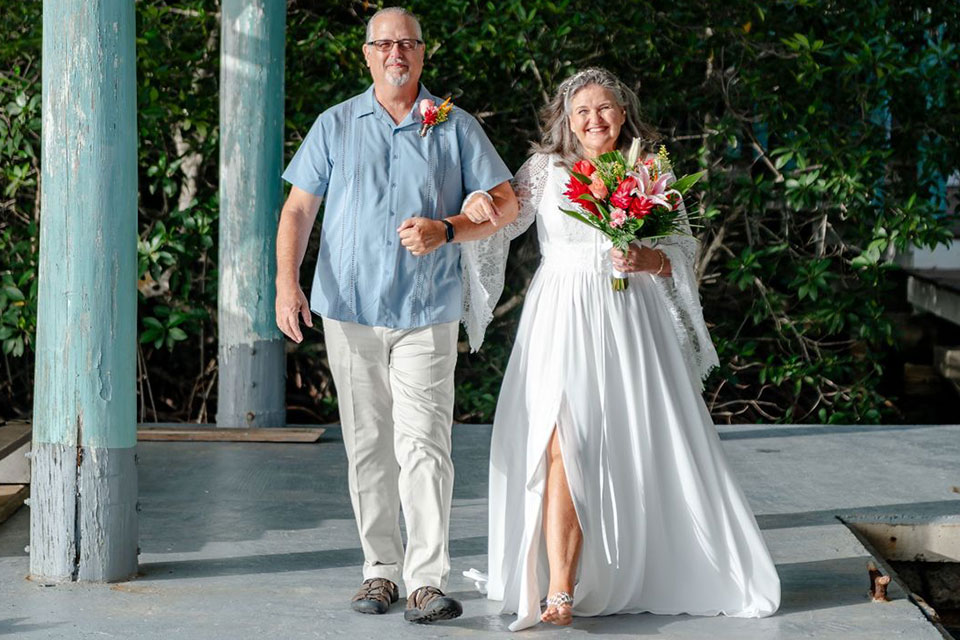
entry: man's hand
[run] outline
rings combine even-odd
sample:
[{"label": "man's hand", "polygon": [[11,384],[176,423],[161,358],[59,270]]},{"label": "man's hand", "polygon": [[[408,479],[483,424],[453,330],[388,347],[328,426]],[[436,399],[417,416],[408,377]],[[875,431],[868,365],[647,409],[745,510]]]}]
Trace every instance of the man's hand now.
[{"label": "man's hand", "polygon": [[277,264],[275,314],[277,325],[284,334],[298,343],[303,339],[300,329],[298,316],[302,316],[305,324],[309,327],[313,326],[308,302],[299,285],[298,278],[299,268],[306,250],[311,230],[317,214],[322,198],[293,186],[281,212],[277,236]]},{"label": "man's hand", "polygon": [[405,220],[398,229],[398,233],[401,243],[413,256],[423,256],[435,250],[446,242],[446,226],[440,221],[422,217],[413,217]]},{"label": "man's hand", "polygon": [[498,226],[502,218],[502,214],[500,210],[493,202],[493,198],[483,192],[475,192],[464,204],[461,212],[476,224],[481,224],[489,220],[494,227]]},{"label": "man's hand", "polygon": [[284,334],[299,344],[303,339],[299,322],[301,316],[306,326],[313,327],[312,319],[308,301],[298,283],[293,282],[279,283],[278,281],[275,308],[277,325]]}]

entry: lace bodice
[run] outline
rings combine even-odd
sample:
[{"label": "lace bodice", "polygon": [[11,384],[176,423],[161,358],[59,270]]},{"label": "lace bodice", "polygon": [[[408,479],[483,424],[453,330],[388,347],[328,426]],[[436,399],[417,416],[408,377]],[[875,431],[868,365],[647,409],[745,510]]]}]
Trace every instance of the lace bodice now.
[{"label": "lace bodice", "polygon": [[[464,245],[464,318],[472,350],[478,349],[503,286],[503,277],[510,242],[536,221],[543,267],[609,274],[613,274],[609,251],[612,243],[599,232],[561,213],[558,208],[576,208],[563,194],[569,176],[552,155],[534,154],[521,166],[512,183],[521,207],[517,220],[487,239]],[[664,251],[671,263],[672,277],[649,276],[660,292],[675,324],[685,361],[692,376],[701,380],[718,364],[718,358],[703,318],[694,270],[697,245],[686,223],[687,234],[657,240],[655,247]]]},{"label": "lace bodice", "polygon": [[[549,161],[540,168],[536,177],[544,186],[534,210],[538,238],[543,265],[555,269],[611,274],[612,268],[610,253],[612,242],[602,234],[582,223],[562,213],[560,208],[577,210],[577,205],[562,194],[568,179],[566,170]],[[522,169],[517,178],[524,178]]]}]

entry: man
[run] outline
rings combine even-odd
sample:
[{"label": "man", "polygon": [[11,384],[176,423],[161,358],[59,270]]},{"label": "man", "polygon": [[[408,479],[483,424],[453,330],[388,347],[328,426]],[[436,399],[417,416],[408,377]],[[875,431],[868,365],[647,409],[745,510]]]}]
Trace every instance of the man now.
[{"label": "man", "polygon": [[[301,342],[300,318],[311,327],[311,310],[321,315],[331,370],[337,390],[343,437],[348,459],[350,494],[365,557],[362,586],[351,605],[361,613],[384,613],[399,597],[397,585],[402,577],[408,595],[405,619],[418,623],[455,618],[463,612],[460,603],[442,593],[449,573],[448,530],[453,477],[450,447],[457,334],[462,307],[458,242],[482,239],[517,217],[517,201],[508,181],[511,175],[474,118],[454,107],[447,120],[422,129],[421,100],[440,101],[419,84],[425,47],[417,19],[405,9],[395,7],[379,11],[369,20],[363,52],[374,84],[369,90],[321,113],[282,177],[293,185],[282,210],[277,242],[277,324],[288,337]],[[298,271],[323,195],[327,201],[310,305],[299,286]],[[407,547],[404,553],[398,524],[401,503],[407,530]]]}]

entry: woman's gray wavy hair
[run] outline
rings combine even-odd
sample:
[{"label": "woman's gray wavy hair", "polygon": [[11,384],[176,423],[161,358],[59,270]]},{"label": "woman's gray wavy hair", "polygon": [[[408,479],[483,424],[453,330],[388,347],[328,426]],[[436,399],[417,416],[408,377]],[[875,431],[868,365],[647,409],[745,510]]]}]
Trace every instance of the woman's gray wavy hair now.
[{"label": "woman's gray wavy hair", "polygon": [[655,129],[641,120],[639,99],[636,94],[610,72],[603,68],[593,67],[581,71],[563,81],[558,88],[555,96],[541,111],[542,126],[541,133],[541,143],[533,146],[534,152],[558,155],[562,164],[569,169],[577,161],[583,158],[585,152],[570,127],[569,121],[571,102],[575,94],[587,86],[595,85],[608,90],[625,113],[625,121],[621,128],[616,147],[626,153],[634,138],[641,138],[643,152],[653,151],[653,143],[661,138]]}]

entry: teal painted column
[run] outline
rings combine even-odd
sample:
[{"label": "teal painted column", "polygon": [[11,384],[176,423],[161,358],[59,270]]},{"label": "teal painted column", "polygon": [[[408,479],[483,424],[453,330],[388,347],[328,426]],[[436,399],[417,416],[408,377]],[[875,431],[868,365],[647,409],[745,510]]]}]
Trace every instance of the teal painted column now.
[{"label": "teal painted column", "polygon": [[134,0],[61,0],[43,3],[42,94],[42,171],[39,294],[32,457],[30,572],[35,579],[46,581],[108,581],[126,579],[137,572],[137,509],[135,364],[136,330],[137,154]]},{"label": "teal painted column", "polygon": [[275,241],[282,195],[281,180],[284,109],[283,85],[285,38],[285,2],[281,0],[224,0],[221,5],[220,153],[219,280],[218,311],[219,350],[217,426],[224,428],[279,427],[286,425],[284,343],[275,321]]}]

